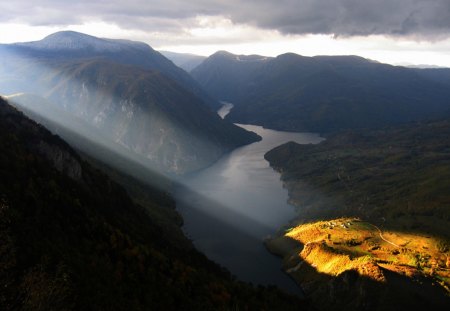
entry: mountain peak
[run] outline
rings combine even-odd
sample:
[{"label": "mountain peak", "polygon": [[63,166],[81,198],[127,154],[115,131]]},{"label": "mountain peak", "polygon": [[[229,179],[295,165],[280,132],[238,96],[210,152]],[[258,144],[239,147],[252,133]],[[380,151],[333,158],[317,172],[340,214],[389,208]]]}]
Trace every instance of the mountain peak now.
[{"label": "mountain peak", "polygon": [[377,63],[379,62],[375,61],[355,55],[336,55],[332,56],[328,55],[318,55],[320,56],[315,56],[312,58],[325,62],[337,64],[337,63],[342,64],[352,65],[363,64],[373,63]]},{"label": "mountain peak", "polygon": [[134,46],[132,47],[143,49],[149,49],[148,45],[144,43],[125,40],[104,39],[86,34],[73,31],[61,31],[49,35],[40,41],[36,41],[23,43],[18,43],[15,45],[31,48],[38,50],[66,51],[89,50],[97,52],[114,51],[120,51],[127,47]]},{"label": "mountain peak", "polygon": [[221,57],[234,58],[238,55],[236,55],[224,50],[221,50],[216,52],[210,57]]},{"label": "mountain peak", "polygon": [[239,55],[233,54],[227,51],[221,50],[210,56],[212,58],[224,58],[229,59],[235,61],[244,62],[242,61],[249,62],[253,62],[264,61],[270,59],[270,57],[263,56],[259,55]]},{"label": "mountain peak", "polygon": [[102,50],[106,48],[111,48],[110,44],[105,40],[92,36],[85,34],[72,31],[61,31],[49,35],[43,39],[39,41],[30,42],[24,43],[19,43],[18,45],[30,47],[35,49],[44,50],[76,50],[87,49]]},{"label": "mountain peak", "polygon": [[47,36],[43,39],[40,41],[59,40],[65,40],[69,39],[73,40],[86,39],[99,39],[95,37],[90,35],[74,31],[66,30],[68,31],[62,31],[56,32]]},{"label": "mountain peak", "polygon": [[287,52],[289,53],[284,53],[277,56],[276,59],[296,59],[294,60],[303,59],[310,59],[311,57],[304,56],[291,52]]}]

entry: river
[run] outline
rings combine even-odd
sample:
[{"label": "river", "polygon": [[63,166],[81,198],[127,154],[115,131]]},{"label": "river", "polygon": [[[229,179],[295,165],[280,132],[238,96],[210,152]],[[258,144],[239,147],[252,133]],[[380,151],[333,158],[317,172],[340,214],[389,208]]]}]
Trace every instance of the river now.
[{"label": "river", "polygon": [[[183,186],[178,188],[175,194],[178,208],[184,219],[183,231],[193,242],[196,247],[211,259],[228,269],[241,280],[264,285],[275,285],[290,292],[299,293],[298,287],[281,269],[281,260],[267,251],[263,244],[263,239],[274,234],[277,230],[295,217],[295,209],[287,203],[288,195],[287,190],[282,187],[279,174],[272,169],[264,158],[264,154],[275,147],[289,141],[294,141],[302,144],[317,143],[324,139],[317,134],[284,132],[266,129],[259,126],[237,124],[246,129],[254,132],[264,138],[260,141],[237,149],[226,155],[213,165],[201,171],[185,177],[182,181]],[[232,109],[232,104],[225,104],[218,113],[222,118]]]}]

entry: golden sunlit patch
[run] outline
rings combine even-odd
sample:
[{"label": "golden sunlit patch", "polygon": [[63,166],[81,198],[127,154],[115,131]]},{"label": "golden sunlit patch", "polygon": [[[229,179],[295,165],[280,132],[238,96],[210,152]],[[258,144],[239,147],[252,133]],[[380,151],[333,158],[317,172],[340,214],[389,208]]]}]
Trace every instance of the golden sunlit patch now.
[{"label": "golden sunlit patch", "polygon": [[290,229],[282,236],[267,242],[269,249],[280,250],[279,244],[286,243],[286,239],[298,242],[303,248],[292,247],[288,252],[284,248],[285,264],[286,271],[296,278],[296,274],[305,273],[304,269],[298,269],[303,261],[320,273],[324,273],[335,277],[346,271],[353,270],[366,277],[381,282],[386,281],[382,269],[384,269],[413,278],[419,275],[433,279],[437,283],[441,285],[450,293],[450,268],[449,251],[440,239],[435,237],[416,234],[385,230],[365,221],[355,218],[341,218],[328,221],[322,221],[300,225]]}]

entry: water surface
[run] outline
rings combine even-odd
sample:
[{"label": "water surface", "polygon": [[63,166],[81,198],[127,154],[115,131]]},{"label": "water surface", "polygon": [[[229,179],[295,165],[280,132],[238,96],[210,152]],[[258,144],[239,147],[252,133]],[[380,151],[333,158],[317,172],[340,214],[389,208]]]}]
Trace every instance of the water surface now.
[{"label": "water surface", "polygon": [[222,107],[217,111],[217,114],[223,119],[231,110],[234,106],[232,103],[224,102],[220,102],[222,103]]},{"label": "water surface", "polygon": [[323,139],[316,134],[283,132],[265,129],[259,126],[249,125],[238,125],[246,129],[257,133],[262,137],[262,141],[239,148],[226,155],[212,166],[194,174],[189,175],[182,180],[184,186],[175,191],[178,208],[185,221],[183,228],[187,236],[193,240],[194,245],[211,259],[228,269],[240,279],[258,284],[273,284],[292,292],[299,291],[294,283],[281,269],[281,260],[267,251],[262,243],[264,238],[272,234],[295,217],[295,209],[286,203],[288,198],[287,190],[282,187],[279,174],[272,169],[264,158],[266,152],[281,144],[291,141],[303,144],[318,143]]}]

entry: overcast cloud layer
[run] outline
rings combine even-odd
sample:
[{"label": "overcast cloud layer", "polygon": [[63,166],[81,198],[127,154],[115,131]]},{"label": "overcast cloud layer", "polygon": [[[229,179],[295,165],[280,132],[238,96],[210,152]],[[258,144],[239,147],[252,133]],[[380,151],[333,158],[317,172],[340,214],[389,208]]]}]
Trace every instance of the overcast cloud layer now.
[{"label": "overcast cloud layer", "polygon": [[120,28],[153,32],[180,33],[191,27],[200,27],[198,16],[210,16],[227,18],[236,24],[246,24],[266,29],[276,30],[284,34],[331,34],[335,36],[353,36],[382,35],[406,37],[432,41],[450,37],[450,0],[276,0],[189,0],[98,0],[44,0],[40,1],[14,0],[0,2],[0,23],[24,23],[35,26],[60,26],[81,24],[89,22],[104,22],[117,24]]}]

